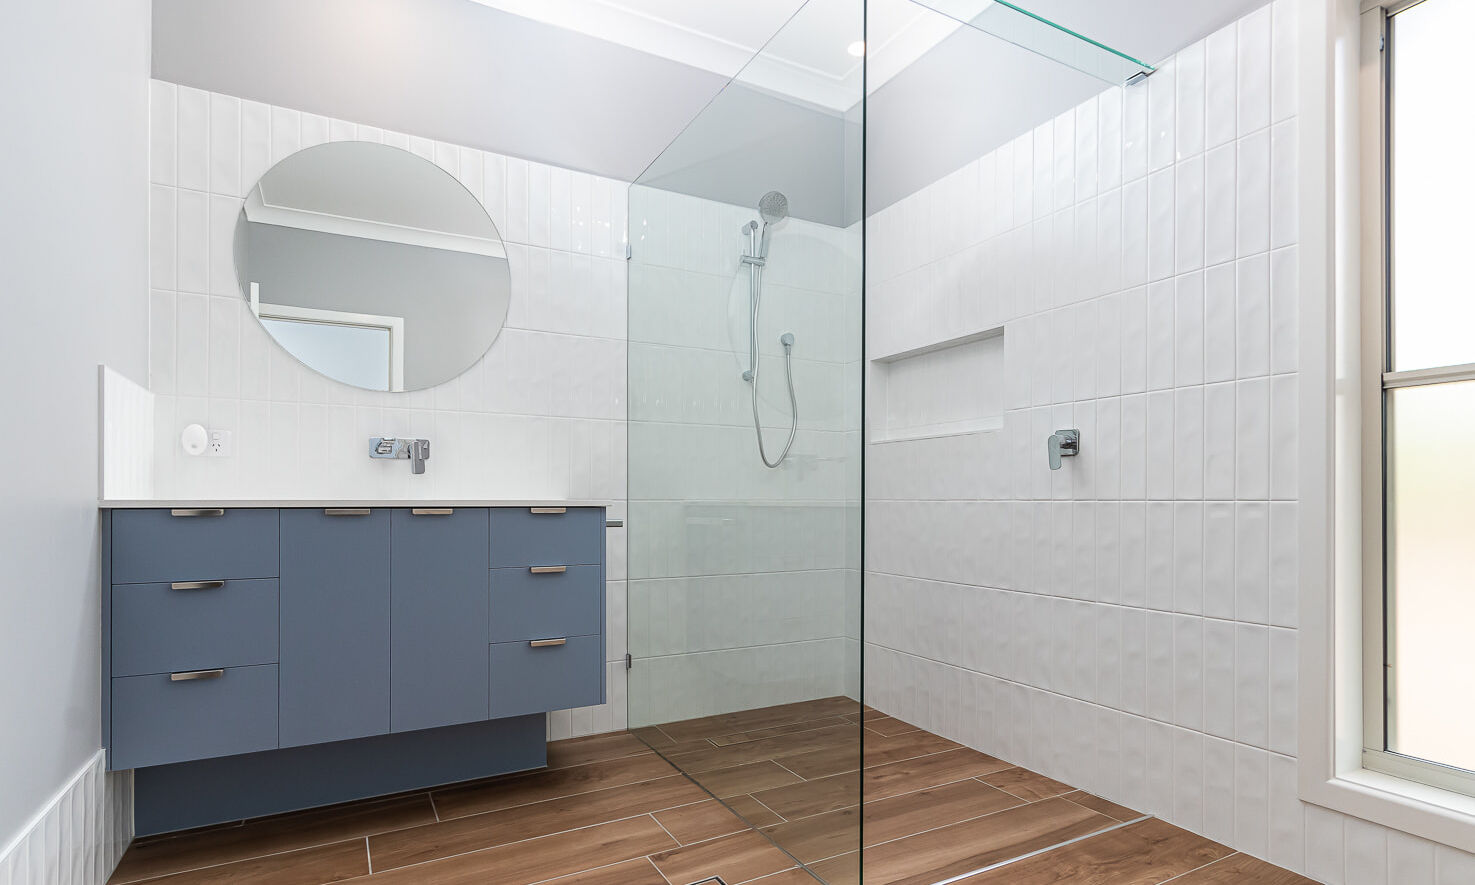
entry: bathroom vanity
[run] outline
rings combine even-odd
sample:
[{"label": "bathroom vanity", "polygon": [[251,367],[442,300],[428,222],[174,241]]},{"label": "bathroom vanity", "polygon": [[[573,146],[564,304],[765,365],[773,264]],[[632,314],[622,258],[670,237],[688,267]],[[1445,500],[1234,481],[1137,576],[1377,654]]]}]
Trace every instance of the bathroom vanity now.
[{"label": "bathroom vanity", "polygon": [[546,712],[605,702],[605,514],[602,507],[562,502],[178,502],[103,504],[103,735],[110,769],[135,769],[137,832],[143,835],[545,766]]}]

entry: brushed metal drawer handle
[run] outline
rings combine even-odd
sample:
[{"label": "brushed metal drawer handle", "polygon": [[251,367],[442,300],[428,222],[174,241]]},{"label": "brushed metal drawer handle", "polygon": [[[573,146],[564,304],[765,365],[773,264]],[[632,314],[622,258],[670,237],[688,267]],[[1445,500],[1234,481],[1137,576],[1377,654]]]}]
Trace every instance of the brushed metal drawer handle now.
[{"label": "brushed metal drawer handle", "polygon": [[623,519],[608,519],[606,522],[606,528],[623,528],[625,523]]},{"label": "brushed metal drawer handle", "polygon": [[213,669],[209,670],[202,670],[170,673],[170,678],[171,682],[177,682],[207,680],[217,679],[224,675],[224,669]]},{"label": "brushed metal drawer handle", "polygon": [[369,508],[324,508],[323,512],[325,516],[336,517],[359,516],[365,516],[370,515],[371,511]]},{"label": "brushed metal drawer handle", "polygon": [[561,574],[566,572],[568,566],[533,566],[528,570],[533,574]]},{"label": "brushed metal drawer handle", "polygon": [[419,516],[442,516],[451,515],[455,512],[453,508],[413,508],[411,511],[412,515]]},{"label": "brushed metal drawer handle", "polygon": [[537,515],[553,515],[564,514],[568,511],[566,507],[533,507],[529,509],[531,513]]},{"label": "brushed metal drawer handle", "polygon": [[534,640],[530,641],[530,646],[534,648],[561,646],[566,645],[567,639],[565,638],[554,639]]},{"label": "brushed metal drawer handle", "polygon": [[170,515],[174,517],[219,517],[224,515],[225,511],[223,508],[178,508],[170,510]]},{"label": "brushed metal drawer handle", "polygon": [[190,581],[172,582],[170,586],[172,590],[180,590],[184,591],[193,590],[203,590],[224,588],[226,580],[205,580],[203,581]]}]

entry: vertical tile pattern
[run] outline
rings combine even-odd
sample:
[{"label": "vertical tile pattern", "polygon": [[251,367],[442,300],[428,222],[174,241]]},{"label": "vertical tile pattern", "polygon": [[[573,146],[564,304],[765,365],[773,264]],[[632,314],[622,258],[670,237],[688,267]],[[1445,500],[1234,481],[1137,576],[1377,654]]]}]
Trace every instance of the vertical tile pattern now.
[{"label": "vertical tile pattern", "polygon": [[[151,488],[141,493],[132,479],[122,485],[141,497],[581,498],[606,502],[616,518],[625,516],[625,183],[177,85],[151,82],[151,304],[150,385],[155,402],[149,427]],[[271,165],[304,146],[355,139],[389,144],[417,152],[459,178],[487,207],[508,247],[514,285],[508,323],[484,358],[460,377],[432,390],[403,394],[367,392],[340,385],[305,368],[275,343],[244,310],[230,245],[244,197]],[[622,557],[610,560],[609,579],[610,656],[608,704],[555,717],[565,736],[624,728],[624,577]],[[424,476],[412,478],[402,466],[365,458],[364,439],[381,434],[427,436],[442,454]],[[180,428],[192,422],[235,431],[235,457],[215,459],[185,457],[177,443]],[[459,458],[454,454],[491,446],[486,458]],[[611,531],[612,546],[623,550],[623,535]]]},{"label": "vertical tile pattern", "polygon": [[103,885],[116,867],[133,836],[132,771],[106,772],[104,754],[101,750],[85,764],[48,807],[39,810],[31,826],[17,835],[12,843],[0,850],[0,885]]},{"label": "vertical tile pattern", "polygon": [[[937,440],[872,444],[868,460],[866,701],[968,746],[1028,765],[1325,882],[1451,882],[1475,875],[1475,859],[1301,803],[1295,791],[1296,669],[1297,227],[1295,2],[1278,0],[1170,58],[1144,85],[1110,90],[1034,133],[1034,174],[1016,183],[1013,201],[1036,206],[1033,216],[975,233],[954,248],[987,250],[998,278],[1019,281],[1003,322],[1010,369],[1004,377],[1005,430]],[[945,264],[948,254],[896,248],[914,230],[923,238],[969,196],[952,175],[869,219],[869,329],[918,324],[913,347],[958,333],[913,319],[904,306],[934,297],[927,269]],[[1060,217],[1089,205],[1115,207],[1097,220],[1095,261],[1119,271],[1059,289],[1057,270],[1077,257],[1055,234]],[[1057,146],[1065,119],[1074,121],[1076,151],[1093,106],[1098,175],[1083,178],[1080,162],[1069,166],[1076,202],[1068,206]],[[1045,466],[1044,436],[1081,415],[1082,455],[1054,474]],[[1087,385],[1055,383],[1061,355],[1105,367]],[[1065,556],[1083,527],[1070,502],[1095,501],[1087,539],[1094,556]],[[958,655],[936,638],[956,628],[987,649]],[[947,716],[958,692],[981,698],[978,717]],[[1084,667],[1095,679],[1074,676],[1082,636],[1094,636]],[[1075,334],[1077,311],[1096,313],[1095,334]],[[992,509],[1007,511],[1009,527],[991,544]],[[1091,722],[1085,751],[1066,723]],[[989,285],[980,281],[971,294],[948,297],[989,298]]]}]

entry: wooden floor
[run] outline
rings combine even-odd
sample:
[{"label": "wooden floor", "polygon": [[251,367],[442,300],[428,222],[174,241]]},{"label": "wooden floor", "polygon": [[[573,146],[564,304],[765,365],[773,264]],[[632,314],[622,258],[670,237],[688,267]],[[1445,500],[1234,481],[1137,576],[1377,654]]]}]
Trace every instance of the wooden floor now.
[{"label": "wooden floor", "polygon": [[[690,885],[718,875],[729,885],[815,885],[860,885],[858,832],[864,819],[865,885],[927,885],[987,867],[994,868],[963,880],[972,885],[1079,883],[1083,885],[1308,885],[1312,882],[1182,830],[938,737],[837,697],[550,744],[548,770],[136,841],[109,882],[317,885],[332,882],[434,885]],[[864,722],[865,766],[858,765],[861,718]]]}]

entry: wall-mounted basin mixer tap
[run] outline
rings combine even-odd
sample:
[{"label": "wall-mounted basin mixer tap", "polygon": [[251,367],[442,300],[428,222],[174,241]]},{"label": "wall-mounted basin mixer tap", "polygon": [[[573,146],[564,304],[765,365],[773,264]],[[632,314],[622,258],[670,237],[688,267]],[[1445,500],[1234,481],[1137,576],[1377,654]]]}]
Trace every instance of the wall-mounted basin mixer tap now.
[{"label": "wall-mounted basin mixer tap", "polygon": [[1079,454],[1080,444],[1080,434],[1078,429],[1063,429],[1051,434],[1047,441],[1047,452],[1050,470],[1059,470],[1062,465],[1062,457],[1073,457]]},{"label": "wall-mounted basin mixer tap", "polygon": [[410,460],[412,473],[417,475],[425,473],[425,463],[430,457],[430,441],[425,439],[391,438],[371,438],[370,457],[378,459],[403,459]]}]

